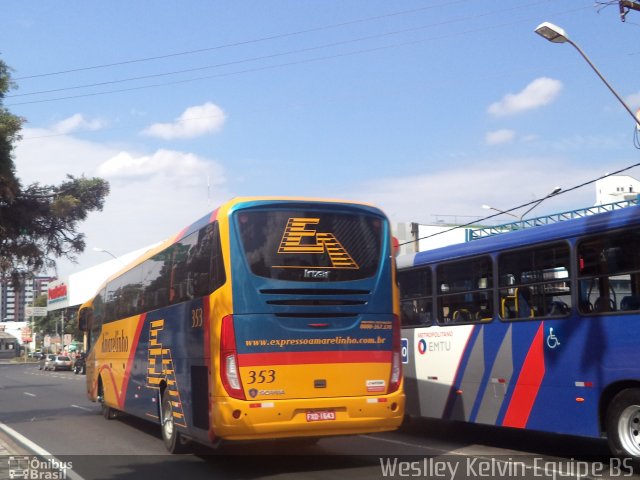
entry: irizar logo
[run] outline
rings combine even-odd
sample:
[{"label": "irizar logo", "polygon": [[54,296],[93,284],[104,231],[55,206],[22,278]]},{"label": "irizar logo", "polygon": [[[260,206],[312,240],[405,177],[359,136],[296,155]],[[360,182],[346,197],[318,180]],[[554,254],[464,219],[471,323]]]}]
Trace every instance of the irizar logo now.
[{"label": "irizar logo", "polygon": [[330,274],[330,272],[325,270],[326,271],[320,270],[311,270],[305,269],[304,272],[304,278],[323,279],[328,279]]},{"label": "irizar logo", "polygon": [[[289,254],[293,253],[314,254],[328,254],[332,265],[333,266],[325,268],[342,269],[360,269],[357,264],[338,240],[333,233],[320,232],[308,226],[318,225],[320,222],[320,218],[306,218],[294,217],[289,218],[278,250],[278,254]],[[305,278],[327,278],[329,273],[321,270],[317,271],[305,269]],[[303,267],[288,267],[291,268],[305,268]]]}]

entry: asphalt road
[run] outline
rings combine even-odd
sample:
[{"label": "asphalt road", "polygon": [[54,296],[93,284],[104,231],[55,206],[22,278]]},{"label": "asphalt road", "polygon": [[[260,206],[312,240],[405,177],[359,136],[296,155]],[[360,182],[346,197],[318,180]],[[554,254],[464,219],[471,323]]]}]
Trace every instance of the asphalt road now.
[{"label": "asphalt road", "polygon": [[605,441],[433,421],[415,421],[396,433],[327,438],[312,446],[306,446],[294,441],[234,444],[215,451],[201,447],[193,455],[176,456],[166,453],[157,425],[129,416],[110,421],[103,419],[98,405],[87,400],[84,391],[85,376],[66,372],[43,372],[32,364],[22,365],[0,365],[0,421],[52,454],[60,461],[70,464],[78,478],[99,479],[181,478],[250,479],[267,478],[290,479],[308,478],[312,479],[431,478],[455,479],[470,478],[551,478],[555,480],[571,478],[629,478],[627,470],[618,470],[608,457]]}]

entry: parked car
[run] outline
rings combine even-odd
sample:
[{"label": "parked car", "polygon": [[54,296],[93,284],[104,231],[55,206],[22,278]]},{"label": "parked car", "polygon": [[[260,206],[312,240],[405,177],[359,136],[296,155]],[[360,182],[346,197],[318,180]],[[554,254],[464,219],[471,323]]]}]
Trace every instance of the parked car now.
[{"label": "parked car", "polygon": [[52,356],[54,358],[45,362],[45,370],[51,370],[55,371],[60,370],[71,370],[72,366],[72,362],[69,356],[62,355]]},{"label": "parked car", "polygon": [[47,354],[40,357],[39,368],[41,370],[47,370],[48,364],[50,362],[57,356],[53,354]]}]

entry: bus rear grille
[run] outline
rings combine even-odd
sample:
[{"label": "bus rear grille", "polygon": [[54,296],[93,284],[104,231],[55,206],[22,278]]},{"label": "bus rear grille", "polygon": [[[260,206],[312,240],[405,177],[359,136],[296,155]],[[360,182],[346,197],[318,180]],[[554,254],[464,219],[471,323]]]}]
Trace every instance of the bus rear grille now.
[{"label": "bus rear grille", "polygon": [[271,305],[294,306],[331,306],[354,305],[365,305],[367,302],[363,300],[347,300],[335,299],[336,300],[323,299],[319,300],[315,299],[302,299],[298,300],[270,300],[265,303]]},{"label": "bus rear grille", "polygon": [[357,314],[345,313],[338,313],[306,312],[301,313],[275,313],[275,316],[279,318],[304,318],[308,319],[333,318],[356,318],[359,316]]},{"label": "bus rear grille", "polygon": [[371,293],[369,290],[339,289],[310,289],[264,289],[260,290],[260,294],[271,295],[277,295],[318,296],[349,295],[367,295]]}]

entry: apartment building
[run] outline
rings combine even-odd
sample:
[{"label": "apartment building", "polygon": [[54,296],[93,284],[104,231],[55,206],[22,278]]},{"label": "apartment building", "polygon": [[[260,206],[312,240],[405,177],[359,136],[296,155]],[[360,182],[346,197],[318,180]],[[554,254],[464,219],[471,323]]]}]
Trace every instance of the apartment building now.
[{"label": "apartment building", "polygon": [[11,321],[22,322],[27,320],[25,317],[25,307],[32,305],[35,298],[41,295],[46,295],[49,283],[56,279],[53,277],[37,276],[25,281],[21,288],[16,290],[9,279],[0,280],[0,321]]}]

